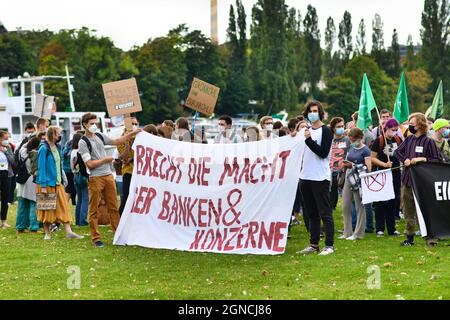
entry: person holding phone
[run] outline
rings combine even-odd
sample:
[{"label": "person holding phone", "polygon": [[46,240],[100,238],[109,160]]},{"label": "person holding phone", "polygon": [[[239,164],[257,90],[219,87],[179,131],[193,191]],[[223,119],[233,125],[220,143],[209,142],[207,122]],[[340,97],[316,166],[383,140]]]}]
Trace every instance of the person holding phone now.
[{"label": "person holding phone", "polygon": [[[371,151],[367,146],[363,144],[364,134],[362,130],[358,128],[352,128],[348,135],[351,145],[347,155],[347,159],[343,161],[344,167],[351,170],[347,170],[346,177],[342,193],[342,208],[344,228],[343,235],[339,239],[355,240],[364,238],[366,223],[366,215],[365,210],[359,190],[352,188],[351,182],[348,178],[352,171],[356,169],[354,165],[365,165],[369,173],[371,170]],[[352,204],[353,200],[355,204],[357,212],[357,220],[355,230],[352,229]]]}]

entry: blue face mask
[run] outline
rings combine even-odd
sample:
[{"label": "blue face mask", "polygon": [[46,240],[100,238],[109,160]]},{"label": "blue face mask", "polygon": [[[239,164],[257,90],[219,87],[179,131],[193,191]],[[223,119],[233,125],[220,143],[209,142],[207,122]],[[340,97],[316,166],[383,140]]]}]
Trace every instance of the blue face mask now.
[{"label": "blue face mask", "polygon": [[344,128],[337,128],[335,132],[336,132],[336,135],[343,135],[345,131]]},{"label": "blue face mask", "polygon": [[312,123],[313,123],[317,122],[320,118],[319,119],[319,114],[314,112],[313,113],[309,113],[308,116],[308,120]]},{"label": "blue face mask", "polygon": [[443,136],[444,138],[448,138],[450,135],[450,129],[445,129],[444,133],[443,131]]}]

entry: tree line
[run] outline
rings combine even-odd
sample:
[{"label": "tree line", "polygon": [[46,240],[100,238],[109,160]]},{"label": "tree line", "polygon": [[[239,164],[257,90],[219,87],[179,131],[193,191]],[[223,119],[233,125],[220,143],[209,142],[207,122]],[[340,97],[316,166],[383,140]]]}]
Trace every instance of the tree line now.
[{"label": "tree line", "polygon": [[[425,111],[431,103],[439,81],[443,80],[447,116],[450,88],[450,0],[425,0],[422,16],[420,52],[416,50],[413,40],[409,35],[405,57],[401,56],[398,34],[395,29],[389,46],[385,44],[382,16],[376,14],[371,22],[372,48],[367,47],[368,23],[362,19],[358,24],[356,39],[354,39],[351,11],[345,11],[340,22],[329,17],[322,37],[319,27],[319,17],[315,8],[309,5],[304,13],[286,5],[285,0],[256,0],[249,18],[240,0],[230,7],[226,43],[219,46],[212,43],[208,37],[197,30],[191,30],[185,25],[180,25],[170,31],[166,36],[150,39],[141,46],[136,46],[127,51],[117,48],[110,38],[97,36],[95,31],[86,28],[58,31],[41,30],[8,32],[0,35],[0,75],[14,77],[27,72],[34,75],[63,75],[66,63],[75,77],[73,81],[76,108],[80,111],[106,111],[101,84],[130,77],[137,78],[144,110],[139,116],[142,123],[159,122],[165,119],[178,117],[189,112],[183,105],[194,76],[220,87],[221,93],[216,109],[217,114],[257,113],[261,115],[272,114],[284,109],[295,114],[308,98],[323,100],[330,116],[339,115],[347,118],[358,108],[362,74],[368,74],[379,108],[393,108],[399,78],[403,69],[407,71],[408,94],[412,111]],[[63,111],[70,104],[65,81],[51,81],[46,84],[46,93],[58,97],[58,110]]]}]

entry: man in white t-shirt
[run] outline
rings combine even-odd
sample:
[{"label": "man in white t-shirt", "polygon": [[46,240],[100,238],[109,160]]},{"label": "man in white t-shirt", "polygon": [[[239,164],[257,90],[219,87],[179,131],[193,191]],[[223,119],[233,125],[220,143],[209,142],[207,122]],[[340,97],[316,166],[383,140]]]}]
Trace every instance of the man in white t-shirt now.
[{"label": "man in white t-shirt", "polygon": [[330,198],[331,169],[330,168],[331,149],[333,138],[333,133],[331,129],[322,122],[324,115],[324,109],[320,102],[316,101],[309,101],[306,105],[303,113],[304,117],[308,119],[310,126],[304,129],[303,133],[305,137],[305,149],[302,161],[300,186],[304,201],[305,211],[308,216],[310,225],[310,245],[306,248],[298,252],[302,254],[319,253],[319,246],[321,230],[321,221],[323,221],[325,232],[325,248],[320,253],[320,255],[326,255],[334,253],[334,223]]}]

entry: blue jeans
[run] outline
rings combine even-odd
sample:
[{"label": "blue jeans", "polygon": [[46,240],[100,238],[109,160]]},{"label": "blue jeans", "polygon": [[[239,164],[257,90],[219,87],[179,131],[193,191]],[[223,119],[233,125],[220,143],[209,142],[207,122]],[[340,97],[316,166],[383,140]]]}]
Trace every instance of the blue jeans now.
[{"label": "blue jeans", "polygon": [[364,205],[366,213],[366,230],[370,232],[373,232],[374,230],[374,219],[372,203]]},{"label": "blue jeans", "polygon": [[87,219],[88,211],[89,198],[88,187],[87,185],[80,185],[79,183],[75,183],[75,187],[77,195],[77,200],[75,216],[76,216],[76,225],[80,226],[84,226],[88,225]]},{"label": "blue jeans", "polygon": [[122,203],[123,199],[123,194],[122,189],[123,185],[123,181],[119,181],[121,182],[116,181],[116,185],[118,192],[119,190],[120,199],[120,203]]},{"label": "blue jeans", "polygon": [[20,197],[18,197],[18,204],[16,222],[16,230],[20,231],[24,231],[25,229],[29,229],[30,231],[35,232],[39,230],[39,222],[37,221],[36,210],[36,202]]}]

